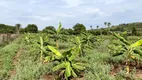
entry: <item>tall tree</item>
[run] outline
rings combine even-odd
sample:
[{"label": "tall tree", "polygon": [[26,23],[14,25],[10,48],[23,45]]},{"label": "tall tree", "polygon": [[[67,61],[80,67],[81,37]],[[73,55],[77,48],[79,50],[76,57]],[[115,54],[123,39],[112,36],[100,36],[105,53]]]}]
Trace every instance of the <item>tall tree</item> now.
[{"label": "tall tree", "polygon": [[109,22],[108,21],[107,26],[110,27],[111,23]]},{"label": "tall tree", "polygon": [[14,33],[15,31],[15,26],[6,25],[4,24],[0,24],[0,33]]},{"label": "tall tree", "polygon": [[21,26],[21,24],[17,24],[15,25],[16,31],[16,33],[19,34]]},{"label": "tall tree", "polygon": [[100,26],[96,26],[98,30],[99,27]]},{"label": "tall tree", "polygon": [[86,27],[82,24],[78,23],[77,24],[73,26],[73,27],[75,34],[79,34],[86,31]]},{"label": "tall tree", "polygon": [[92,26],[93,25],[90,26],[91,30],[93,29]]},{"label": "tall tree", "polygon": [[42,32],[50,34],[54,34],[55,33],[55,29],[54,26],[47,26],[46,28],[42,30]]},{"label": "tall tree", "polygon": [[107,26],[107,22],[104,22],[104,25]]},{"label": "tall tree", "polygon": [[110,32],[110,29],[111,23],[109,22],[107,23],[108,29],[108,36]]},{"label": "tall tree", "polygon": [[25,29],[26,32],[33,33],[37,33],[38,32],[38,28],[37,25],[33,24],[28,24],[26,28]]}]

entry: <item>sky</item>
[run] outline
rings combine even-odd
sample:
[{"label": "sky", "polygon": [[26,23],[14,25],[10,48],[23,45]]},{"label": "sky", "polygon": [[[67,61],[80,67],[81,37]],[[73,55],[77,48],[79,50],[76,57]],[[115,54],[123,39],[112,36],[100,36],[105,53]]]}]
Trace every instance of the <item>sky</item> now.
[{"label": "sky", "polygon": [[112,25],[117,25],[122,23],[141,22],[142,22],[142,9],[141,11],[142,5],[142,0],[0,0],[0,23],[4,24],[13,25],[20,23],[24,29],[28,24],[35,24],[38,26],[39,30],[41,30],[47,26],[51,25],[56,27],[57,29],[59,22],[61,22],[63,27],[66,28],[71,28],[77,23],[81,23],[85,25],[87,29],[89,29],[91,25],[94,28],[96,28],[96,26],[104,27],[104,22],[111,22]]}]

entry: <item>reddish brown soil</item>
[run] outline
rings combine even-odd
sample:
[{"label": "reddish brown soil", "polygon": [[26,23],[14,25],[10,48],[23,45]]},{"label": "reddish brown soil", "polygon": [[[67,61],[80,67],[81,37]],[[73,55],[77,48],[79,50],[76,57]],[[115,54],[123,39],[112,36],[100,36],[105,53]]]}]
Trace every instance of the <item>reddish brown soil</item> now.
[{"label": "reddish brown soil", "polygon": [[40,79],[45,80],[55,80],[54,76],[49,74],[46,74],[40,77],[42,78]]},{"label": "reddish brown soil", "polygon": [[[56,77],[51,74],[45,74],[40,77],[42,80],[57,80],[54,78]],[[73,78],[69,80],[85,80],[84,77],[84,72],[81,72],[80,74],[80,78]],[[60,80],[64,80],[66,79],[62,79]],[[57,74],[59,73],[58,71]]]},{"label": "reddish brown soil", "polygon": [[[13,58],[12,64],[13,64],[14,67],[18,62],[18,60],[20,56],[24,51],[23,47],[22,49],[19,49],[16,54]],[[10,74],[9,80],[10,80],[12,76],[16,75],[16,71],[17,70],[14,69],[10,70],[9,74]]]},{"label": "reddish brown soil", "polygon": [[[137,79],[142,79],[142,64],[140,62],[137,66],[133,63],[131,63],[130,66],[130,71],[131,73],[133,69],[136,68],[136,72],[134,76],[136,80]],[[119,65],[114,65],[114,68],[113,66],[111,72],[110,70],[110,75],[116,76],[116,74],[120,72],[122,70],[124,70],[125,66],[125,64],[117,64]]]},{"label": "reddish brown soil", "polygon": [[85,80],[83,76],[82,78],[74,78],[70,80]]}]

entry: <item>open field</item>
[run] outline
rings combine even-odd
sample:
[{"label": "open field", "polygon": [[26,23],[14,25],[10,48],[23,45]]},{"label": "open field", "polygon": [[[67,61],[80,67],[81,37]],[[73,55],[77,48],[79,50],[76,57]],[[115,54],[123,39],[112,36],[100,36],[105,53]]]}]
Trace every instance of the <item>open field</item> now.
[{"label": "open field", "polygon": [[[4,47],[0,48],[0,80],[58,80],[56,79],[63,80],[65,79],[82,80],[129,80],[142,79],[141,74],[142,76],[142,71],[141,67],[142,67],[141,63],[141,59],[139,59],[139,64],[137,65],[136,66],[133,60],[130,61],[130,70],[129,74],[127,74],[127,70],[125,69],[126,65],[125,66],[126,61],[124,56],[118,56],[114,57],[110,54],[110,50],[107,46],[112,43],[112,39],[114,39],[114,36],[92,36],[93,42],[89,41],[89,39],[87,43],[84,43],[79,42],[86,39],[84,38],[89,36],[65,36],[64,35],[65,39],[62,38],[58,39],[58,43],[56,42],[56,38],[52,38],[52,35],[48,36],[45,34],[26,34],[22,35],[14,41]],[[57,56],[57,51],[52,51],[49,46],[49,45],[55,47],[53,48],[58,47],[56,49],[59,51],[58,56],[61,52],[61,54],[65,54],[64,52],[72,48],[73,52],[79,47],[80,50],[74,53],[70,53],[72,54],[76,54],[73,62],[70,63],[71,68],[72,70],[73,69],[76,75],[76,78],[69,70],[68,68],[68,72],[66,71],[67,69],[66,67],[58,68],[56,72],[55,70],[54,72],[53,67],[60,65],[62,62],[60,62],[60,58],[56,58]],[[79,61],[80,63],[85,64],[84,67],[78,66],[80,68],[74,68],[73,65],[74,61]],[[127,38],[132,42],[134,42],[142,38],[134,36],[131,36]],[[65,73],[64,71],[60,73],[61,70],[65,70]],[[65,62],[69,61],[66,58]],[[43,48],[44,46],[45,50],[44,52]],[[64,61],[64,57],[62,57],[63,59],[63,63]],[[43,47],[42,44],[42,40],[43,42]],[[70,54],[69,52],[66,55]],[[50,59],[48,58],[51,57]]]}]

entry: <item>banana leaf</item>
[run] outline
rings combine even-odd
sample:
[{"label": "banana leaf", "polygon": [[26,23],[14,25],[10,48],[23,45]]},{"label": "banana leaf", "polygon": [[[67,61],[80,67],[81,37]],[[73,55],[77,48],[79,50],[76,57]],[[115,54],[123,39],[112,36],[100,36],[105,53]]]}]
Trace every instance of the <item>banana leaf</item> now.
[{"label": "banana leaf", "polygon": [[133,44],[131,44],[131,47],[135,47],[140,46],[142,45],[142,40],[140,40],[138,41]]},{"label": "banana leaf", "polygon": [[64,62],[60,64],[59,64],[51,69],[54,71],[56,71],[62,69],[60,68],[65,68],[65,63]]},{"label": "banana leaf", "polygon": [[73,77],[77,77],[77,75],[74,71],[73,69],[71,70],[72,74]]},{"label": "banana leaf", "polygon": [[84,70],[86,68],[84,67],[76,64],[72,64],[72,67],[77,70]]},{"label": "banana leaf", "polygon": [[59,26],[57,30],[57,35],[58,35],[61,29],[62,25],[63,24],[59,23]]},{"label": "banana leaf", "polygon": [[140,55],[142,58],[142,50],[136,49],[132,50],[135,52],[133,53]]},{"label": "banana leaf", "polygon": [[56,56],[62,56],[60,52],[53,47],[52,46],[48,46],[49,49],[54,53],[55,53]]},{"label": "banana leaf", "polygon": [[119,56],[125,53],[121,52],[119,53],[114,54],[111,56]]},{"label": "banana leaf", "polygon": [[67,62],[65,63],[66,67],[65,74],[66,77],[70,77],[71,75],[71,66],[69,62]]},{"label": "banana leaf", "polygon": [[71,61],[74,60],[78,55],[80,50],[78,47],[77,49],[75,49],[72,53],[72,55],[68,58],[70,62]]},{"label": "banana leaf", "polygon": [[131,45],[130,44],[126,39],[115,33],[114,34],[115,38],[116,37],[121,41],[127,45]]}]

